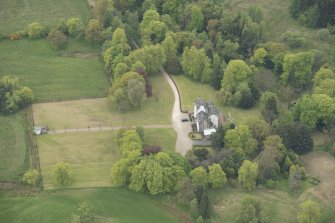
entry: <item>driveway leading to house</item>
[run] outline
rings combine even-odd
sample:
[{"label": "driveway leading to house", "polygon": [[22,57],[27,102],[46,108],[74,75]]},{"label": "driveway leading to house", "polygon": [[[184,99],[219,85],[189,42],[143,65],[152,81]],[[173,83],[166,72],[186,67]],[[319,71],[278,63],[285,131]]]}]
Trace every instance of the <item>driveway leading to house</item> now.
[{"label": "driveway leading to house", "polygon": [[191,122],[183,122],[180,120],[185,119],[189,119],[188,113],[182,113],[180,109],[180,99],[177,88],[171,78],[166,72],[164,69],[161,69],[161,72],[164,76],[168,82],[173,92],[175,98],[172,113],[172,119],[173,127],[177,134],[176,147],[176,152],[180,152],[184,156],[186,152],[192,148],[192,140],[188,137],[188,133],[192,131],[191,124]]}]

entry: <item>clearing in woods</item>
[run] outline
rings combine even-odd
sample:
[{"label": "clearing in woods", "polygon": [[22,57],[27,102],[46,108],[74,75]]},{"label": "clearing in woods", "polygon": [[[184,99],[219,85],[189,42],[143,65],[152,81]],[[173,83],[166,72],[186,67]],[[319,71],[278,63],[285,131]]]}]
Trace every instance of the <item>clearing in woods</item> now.
[{"label": "clearing in woods", "polygon": [[335,181],[335,158],[326,152],[320,151],[314,151],[310,153],[301,157],[302,162],[308,174],[319,179],[320,181],[319,185],[311,188],[304,192],[302,196],[306,196],[310,194],[315,196],[326,204],[329,208],[333,208],[332,209],[335,214],[335,187],[334,189]]},{"label": "clearing in woods", "polygon": [[29,23],[34,22],[39,22],[43,24],[56,25],[62,18],[66,19],[70,17],[79,17],[83,19],[84,23],[88,21],[91,15],[88,4],[86,0],[19,0],[0,0],[0,26],[3,32],[7,33],[24,30]]}]

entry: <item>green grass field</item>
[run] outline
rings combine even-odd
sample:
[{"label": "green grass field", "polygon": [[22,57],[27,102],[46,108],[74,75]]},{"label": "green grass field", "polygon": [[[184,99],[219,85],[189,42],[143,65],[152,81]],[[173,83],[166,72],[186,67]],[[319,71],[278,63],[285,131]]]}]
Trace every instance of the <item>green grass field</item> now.
[{"label": "green grass field", "polygon": [[47,125],[51,129],[77,128],[98,127],[99,125],[104,126],[122,126],[141,125],[164,124],[171,124],[171,114],[173,102],[174,99],[170,88],[162,75],[157,75],[150,78],[153,86],[153,96],[146,101],[141,109],[127,112],[118,112],[112,109],[110,104],[106,98],[83,100],[70,101],[51,103],[34,104],[33,107],[35,124]]},{"label": "green grass field", "polygon": [[[260,200],[264,211],[272,223],[279,223],[283,222],[288,223],[293,223],[297,222],[297,213],[299,210],[299,204],[305,200],[295,195],[289,194],[285,192],[278,190],[274,190],[258,189],[248,193],[247,194],[244,190],[231,188],[230,187],[220,190],[216,190],[211,192],[211,196],[213,203],[214,210],[213,217],[213,223],[223,222],[232,223],[237,222],[237,216],[239,216],[240,207],[240,203],[243,196],[249,194],[255,197]],[[321,222],[325,223],[328,222],[332,222],[335,216],[334,212],[323,204],[321,202],[320,206],[321,212]],[[308,197],[314,200],[318,200],[314,197]]]},{"label": "green grass field", "polygon": [[26,159],[28,151],[25,134],[26,129],[24,116],[24,112],[20,112],[13,115],[8,116],[4,116],[0,115],[0,180],[21,180],[22,175],[25,169],[29,165],[29,161],[30,160]]},{"label": "green grass field", "polygon": [[168,213],[164,208],[166,201],[165,197],[154,197],[141,193],[136,193],[124,188],[102,188],[100,189],[75,189],[61,190],[53,192],[42,193],[35,196],[6,196],[0,197],[0,216],[1,222],[23,223],[30,222],[37,222],[60,223],[70,222],[72,213],[75,213],[79,203],[86,201],[92,208],[92,212],[97,215],[109,218],[114,222],[121,223],[128,223],[132,222],[141,223],[176,223],[181,222],[178,217]]},{"label": "green grass field", "polygon": [[[70,163],[73,173],[73,184],[68,187],[73,188],[96,187],[105,187],[111,185],[109,174],[113,163],[119,159],[120,153],[116,138],[117,134],[117,131],[104,131],[102,132],[86,132],[72,133],[53,135],[42,135],[37,138],[43,183],[45,189],[50,189],[54,188],[52,175],[53,176],[54,165],[59,162],[65,162]],[[154,145],[160,145],[164,151],[173,151],[176,140],[176,135],[172,129],[145,129],[145,144]]]},{"label": "green grass field", "polygon": [[62,18],[66,19],[70,17],[78,17],[82,18],[85,23],[89,20],[90,16],[91,16],[88,4],[86,0],[46,0],[42,1],[38,0],[24,0],[26,1],[18,0],[0,0],[0,31],[7,33],[15,31],[20,31],[26,28],[27,24],[37,21],[43,24],[47,24],[52,25],[57,24],[60,19]]},{"label": "green grass field", "polygon": [[183,75],[174,75],[172,77],[176,83],[178,87],[180,93],[182,106],[183,109],[188,109],[189,111],[193,111],[193,104],[195,99],[200,96],[206,100],[212,101],[224,115],[227,118],[229,118],[229,113],[232,121],[238,124],[243,124],[251,116],[258,117],[262,117],[259,111],[256,107],[249,109],[242,109],[230,106],[223,106],[217,97],[217,93],[212,87],[207,84],[203,84],[192,80]]},{"label": "green grass field", "polygon": [[[100,97],[106,95],[109,84],[104,69],[103,63],[99,61],[96,56],[91,56],[97,54],[99,49],[91,46],[84,42],[74,40],[70,40],[66,49],[58,51],[53,50],[50,44],[47,40],[25,40],[15,41],[4,40],[0,42],[0,78],[6,75],[10,75],[21,79],[23,84],[31,88],[37,101],[55,101],[69,99],[73,99],[95,97]],[[84,59],[82,55],[88,55],[92,57]]]}]

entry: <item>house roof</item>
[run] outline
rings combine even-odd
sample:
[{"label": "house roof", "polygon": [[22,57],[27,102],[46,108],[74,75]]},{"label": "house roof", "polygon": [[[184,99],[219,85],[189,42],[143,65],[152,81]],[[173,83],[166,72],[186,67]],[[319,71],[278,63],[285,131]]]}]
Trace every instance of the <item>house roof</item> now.
[{"label": "house roof", "polygon": [[210,128],[212,129],[205,129],[204,131],[204,135],[207,136],[211,135],[212,133],[216,133],[216,129],[214,128]]}]

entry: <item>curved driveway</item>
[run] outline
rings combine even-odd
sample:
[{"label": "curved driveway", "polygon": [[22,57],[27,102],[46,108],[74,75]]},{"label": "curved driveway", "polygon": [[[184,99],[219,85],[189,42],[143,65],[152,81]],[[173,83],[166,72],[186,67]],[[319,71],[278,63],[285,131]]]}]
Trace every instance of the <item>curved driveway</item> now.
[{"label": "curved driveway", "polygon": [[174,102],[172,114],[172,119],[173,127],[177,135],[176,147],[176,151],[184,155],[188,150],[192,148],[192,142],[190,138],[188,137],[188,133],[192,131],[191,124],[191,122],[182,122],[181,119],[189,119],[188,113],[182,113],[180,109],[180,99],[177,88],[176,87],[170,76],[168,75],[164,69],[161,69],[161,73],[163,74],[165,78],[168,82],[173,92],[175,100]]}]

